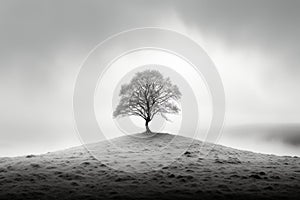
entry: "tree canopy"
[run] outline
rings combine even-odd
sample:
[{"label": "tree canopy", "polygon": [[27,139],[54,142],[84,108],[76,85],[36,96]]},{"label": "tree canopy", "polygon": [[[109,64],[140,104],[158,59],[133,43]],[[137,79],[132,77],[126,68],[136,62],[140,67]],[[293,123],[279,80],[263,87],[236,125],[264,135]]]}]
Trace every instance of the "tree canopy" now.
[{"label": "tree canopy", "polygon": [[145,120],[146,131],[151,132],[148,126],[149,122],[153,119],[154,116],[158,114],[167,120],[168,120],[166,114],[174,114],[179,113],[180,110],[176,103],[181,97],[181,93],[176,85],[172,84],[170,78],[164,78],[162,74],[157,70],[146,70],[141,72],[137,72],[130,82],[131,83],[122,85],[119,95],[121,97],[120,101],[113,114],[114,117],[122,117],[129,116],[133,115],[141,117]]}]

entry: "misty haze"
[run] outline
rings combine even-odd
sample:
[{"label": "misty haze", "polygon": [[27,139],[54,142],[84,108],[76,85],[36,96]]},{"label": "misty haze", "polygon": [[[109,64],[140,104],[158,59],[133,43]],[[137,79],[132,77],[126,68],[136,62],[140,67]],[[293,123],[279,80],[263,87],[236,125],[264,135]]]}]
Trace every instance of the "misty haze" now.
[{"label": "misty haze", "polygon": [[297,199],[300,195],[300,69],[299,65],[300,1],[258,0],[239,1],[195,0],[186,1],[174,0],[71,1],[3,0],[0,4],[0,100],[0,199]]}]

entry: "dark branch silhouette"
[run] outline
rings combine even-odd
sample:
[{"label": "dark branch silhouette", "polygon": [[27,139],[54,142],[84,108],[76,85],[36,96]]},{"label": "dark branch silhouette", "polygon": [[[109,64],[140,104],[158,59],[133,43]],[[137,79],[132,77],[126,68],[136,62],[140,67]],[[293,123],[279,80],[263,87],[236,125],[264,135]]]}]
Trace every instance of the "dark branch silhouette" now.
[{"label": "dark branch silhouette", "polygon": [[172,84],[169,78],[164,78],[160,72],[156,70],[146,70],[141,72],[137,72],[130,82],[131,83],[122,85],[119,96],[121,97],[120,101],[116,109],[113,114],[114,117],[120,117],[129,116],[133,115],[142,117],[145,120],[146,132],[151,132],[149,128],[149,123],[153,118],[157,114],[161,115],[164,119],[168,120],[165,114],[174,114],[179,113],[180,109],[179,110],[178,106],[174,103],[181,98],[181,94],[177,86]]}]

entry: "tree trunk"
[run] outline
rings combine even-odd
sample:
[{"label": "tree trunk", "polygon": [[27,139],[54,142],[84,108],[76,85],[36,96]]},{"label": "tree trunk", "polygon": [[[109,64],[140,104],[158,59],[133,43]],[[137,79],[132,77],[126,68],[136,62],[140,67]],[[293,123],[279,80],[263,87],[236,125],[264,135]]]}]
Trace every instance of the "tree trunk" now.
[{"label": "tree trunk", "polygon": [[150,120],[146,120],[145,127],[146,125],[146,133],[151,133],[151,129],[150,131],[148,124],[149,125]]}]

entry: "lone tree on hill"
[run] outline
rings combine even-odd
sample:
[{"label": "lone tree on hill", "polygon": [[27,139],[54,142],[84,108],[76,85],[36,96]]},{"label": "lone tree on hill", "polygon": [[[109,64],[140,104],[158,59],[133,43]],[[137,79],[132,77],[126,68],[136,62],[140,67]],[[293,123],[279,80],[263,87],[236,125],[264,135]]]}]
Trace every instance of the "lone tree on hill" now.
[{"label": "lone tree on hill", "polygon": [[179,113],[180,109],[179,110],[178,106],[174,103],[181,98],[181,93],[176,85],[173,85],[170,78],[164,78],[160,72],[156,70],[146,70],[141,72],[137,72],[130,82],[131,83],[122,85],[119,96],[121,97],[120,101],[113,114],[114,117],[122,117],[129,116],[133,115],[142,117],[145,121],[146,132],[151,134],[151,130],[149,128],[149,123],[157,113],[167,120],[168,120],[165,114],[174,114]]}]

